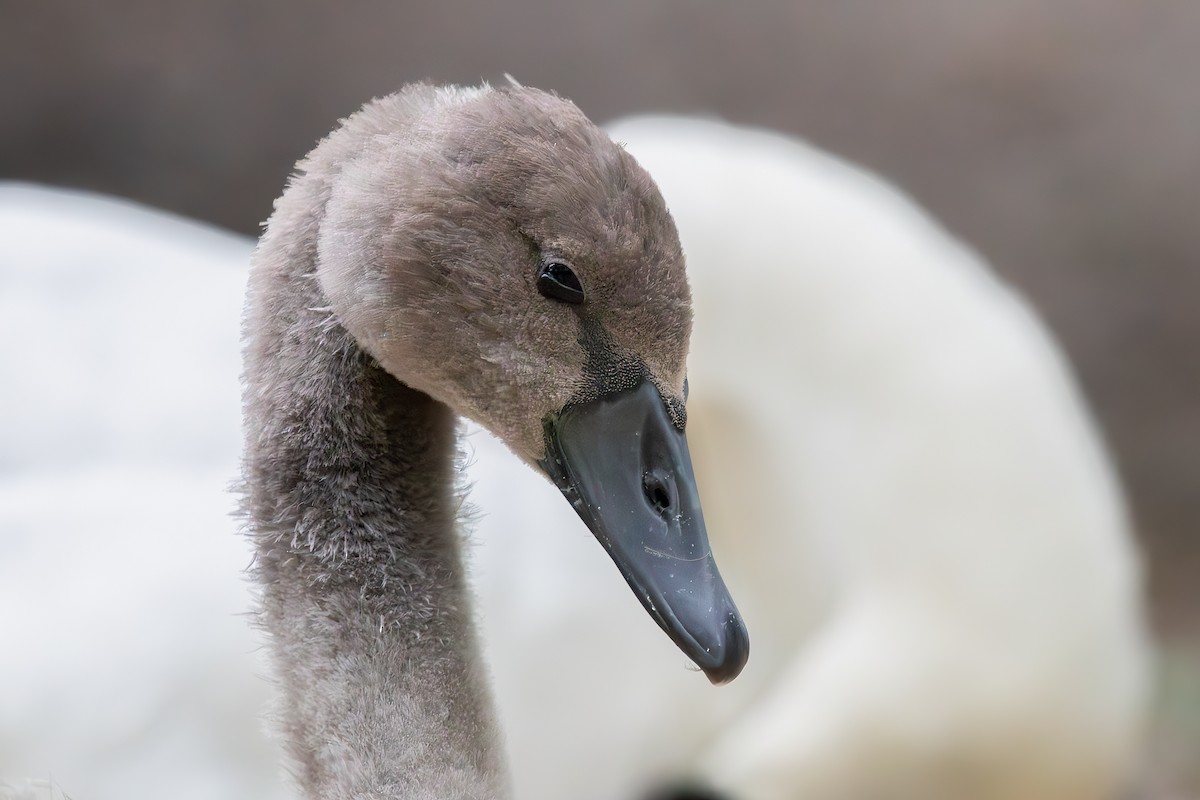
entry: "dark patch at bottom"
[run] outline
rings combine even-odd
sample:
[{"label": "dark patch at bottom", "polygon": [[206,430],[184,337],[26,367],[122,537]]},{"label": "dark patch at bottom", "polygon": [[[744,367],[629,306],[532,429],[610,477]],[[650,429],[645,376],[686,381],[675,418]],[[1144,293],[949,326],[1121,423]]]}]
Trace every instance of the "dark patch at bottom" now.
[{"label": "dark patch at bottom", "polygon": [[736,800],[728,795],[718,792],[710,787],[695,783],[688,782],[662,786],[642,798],[642,800]]}]

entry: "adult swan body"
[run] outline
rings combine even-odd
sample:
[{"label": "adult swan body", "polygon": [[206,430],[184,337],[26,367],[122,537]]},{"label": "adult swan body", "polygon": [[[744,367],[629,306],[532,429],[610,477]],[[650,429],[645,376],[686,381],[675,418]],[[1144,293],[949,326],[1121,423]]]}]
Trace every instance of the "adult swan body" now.
[{"label": "adult swan body", "polygon": [[692,311],[678,238],[661,196],[646,173],[568,101],[524,87],[461,89],[416,85],[365,106],[307,155],[279,201],[252,260],[245,333],[245,509],[256,546],[256,569],[282,692],[285,735],[305,797],[498,797],[506,794],[506,778],[492,705],[477,654],[456,526],[454,411],[480,423],[552,479],[603,545],[647,611],[714,683],[733,679],[747,660],[749,639],[709,551],[684,433],[685,363]]},{"label": "adult swan body", "polygon": [[[466,436],[471,503],[481,508],[471,555],[515,789],[523,799],[639,797],[649,787],[698,771],[737,797],[1112,798],[1134,767],[1145,651],[1139,636],[1137,561],[1107,459],[1054,343],[1023,304],[981,262],[886,184],[791,139],[711,122],[654,118],[609,129],[652,174],[667,200],[685,250],[696,318],[689,361],[688,435],[722,572],[755,632],[755,656],[733,685],[716,692],[682,674],[680,655],[651,625],[556,491],[490,437]],[[250,605],[239,575],[249,556],[228,521],[225,488],[237,457],[237,322],[251,242],[113,199],[20,186],[0,186],[0,325],[12,346],[0,349],[0,371],[23,391],[0,395],[0,527],[6,548],[0,587],[0,639],[6,645],[0,707],[0,778],[51,774],[73,797],[157,800],[166,785],[177,800],[286,796],[274,781],[279,758],[256,724],[264,693],[256,639],[238,613]],[[922,585],[956,591],[937,614],[912,615]],[[995,705],[994,667],[1023,681]],[[873,557],[887,539],[922,559]],[[914,580],[938,565],[953,567],[954,581]],[[957,519],[956,536],[932,538],[945,523]],[[962,601],[992,587],[994,603]]]}]

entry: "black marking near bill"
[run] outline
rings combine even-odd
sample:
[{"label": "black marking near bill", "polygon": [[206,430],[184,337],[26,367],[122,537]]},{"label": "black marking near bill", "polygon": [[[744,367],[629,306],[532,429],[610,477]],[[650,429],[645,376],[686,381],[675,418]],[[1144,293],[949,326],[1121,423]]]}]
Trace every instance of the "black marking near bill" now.
[{"label": "black marking near bill", "polygon": [[585,352],[587,360],[584,366],[584,383],[571,399],[570,405],[577,405],[635,388],[644,382],[653,382],[658,389],[673,424],[681,431],[686,427],[686,407],[682,399],[676,397],[658,382],[643,360],[635,354],[620,349],[600,322],[585,314],[580,314],[578,318],[579,326],[579,341]]}]

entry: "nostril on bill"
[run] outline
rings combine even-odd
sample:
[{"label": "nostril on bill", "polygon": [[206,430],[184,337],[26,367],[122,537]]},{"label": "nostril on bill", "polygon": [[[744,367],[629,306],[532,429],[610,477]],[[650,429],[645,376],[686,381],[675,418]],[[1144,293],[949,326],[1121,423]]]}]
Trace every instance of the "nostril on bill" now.
[{"label": "nostril on bill", "polygon": [[656,509],[659,513],[664,515],[672,512],[676,506],[674,485],[670,478],[657,470],[653,470],[645,474],[643,484],[645,496],[652,507]]}]

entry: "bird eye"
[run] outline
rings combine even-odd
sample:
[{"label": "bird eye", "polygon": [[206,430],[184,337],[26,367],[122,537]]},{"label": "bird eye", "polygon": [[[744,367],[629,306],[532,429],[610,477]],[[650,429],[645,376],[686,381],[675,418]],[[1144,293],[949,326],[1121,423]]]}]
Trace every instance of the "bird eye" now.
[{"label": "bird eye", "polygon": [[557,261],[550,261],[543,264],[538,274],[537,281],[537,289],[543,296],[560,301],[573,304],[584,303],[585,295],[579,279],[567,264]]}]

